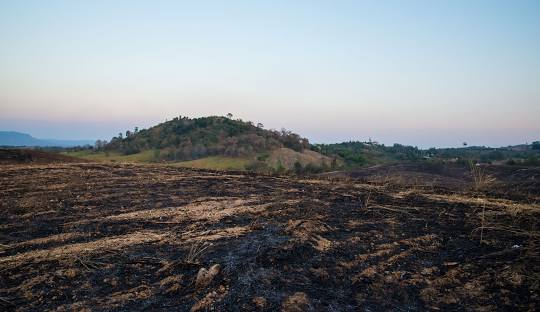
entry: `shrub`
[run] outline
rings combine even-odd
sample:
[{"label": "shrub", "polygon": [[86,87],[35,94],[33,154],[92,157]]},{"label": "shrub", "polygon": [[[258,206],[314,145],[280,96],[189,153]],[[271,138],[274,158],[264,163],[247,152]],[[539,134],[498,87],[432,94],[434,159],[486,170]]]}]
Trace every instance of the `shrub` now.
[{"label": "shrub", "polygon": [[540,166],[540,160],[537,156],[533,155],[530,156],[522,162],[523,165],[528,166]]},{"label": "shrub", "polygon": [[245,166],[246,170],[255,172],[264,173],[268,173],[272,170],[271,169],[265,162],[257,160],[256,160],[249,163]]}]

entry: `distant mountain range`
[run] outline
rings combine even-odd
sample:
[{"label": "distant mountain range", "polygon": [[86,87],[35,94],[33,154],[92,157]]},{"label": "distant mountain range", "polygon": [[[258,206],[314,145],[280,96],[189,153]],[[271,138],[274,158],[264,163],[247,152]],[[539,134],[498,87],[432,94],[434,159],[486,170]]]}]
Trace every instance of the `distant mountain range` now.
[{"label": "distant mountain range", "polygon": [[46,139],[39,139],[31,136],[31,135],[24,133],[12,131],[0,131],[0,146],[16,146],[39,147],[68,147],[90,145],[94,145],[94,140],[68,140]]}]

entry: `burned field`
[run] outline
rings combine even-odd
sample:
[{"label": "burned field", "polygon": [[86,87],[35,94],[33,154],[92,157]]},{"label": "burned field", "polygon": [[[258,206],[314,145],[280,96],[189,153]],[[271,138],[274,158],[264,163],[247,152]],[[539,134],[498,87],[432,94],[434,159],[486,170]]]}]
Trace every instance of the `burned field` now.
[{"label": "burned field", "polygon": [[42,165],[11,165],[0,167],[0,310],[117,311],[150,310],[181,311],[280,310],[290,311],[469,310],[538,310],[540,289],[539,194],[512,192],[505,184],[475,192],[464,184],[462,189],[381,183],[362,183],[349,180],[308,179],[192,170],[156,165],[48,164]]},{"label": "burned field", "polygon": [[33,149],[26,149],[22,148],[18,149],[14,148],[0,148],[0,165],[27,164],[39,164],[62,163],[76,163],[87,162],[86,160],[78,158],[68,156],[57,153],[50,152]]}]

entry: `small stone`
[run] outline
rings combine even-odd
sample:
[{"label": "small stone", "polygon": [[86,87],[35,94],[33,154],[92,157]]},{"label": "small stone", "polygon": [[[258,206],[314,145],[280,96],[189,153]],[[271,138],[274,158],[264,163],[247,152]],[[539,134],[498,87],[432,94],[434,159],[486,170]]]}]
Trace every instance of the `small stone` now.
[{"label": "small stone", "polygon": [[295,312],[312,311],[313,309],[310,303],[310,301],[307,295],[303,292],[298,292],[290,296],[283,302],[282,307],[282,311],[285,312]]},{"label": "small stone", "polygon": [[195,287],[198,288],[203,288],[209,285],[213,280],[219,273],[220,271],[220,266],[219,264],[215,264],[208,269],[202,268],[199,271],[196,278]]},{"label": "small stone", "polygon": [[256,297],[252,300],[256,307],[260,309],[264,309],[265,308],[267,304],[267,300],[263,297]]},{"label": "small stone", "polygon": [[77,271],[74,269],[66,269],[63,273],[64,276],[68,278],[73,278],[77,276]]}]

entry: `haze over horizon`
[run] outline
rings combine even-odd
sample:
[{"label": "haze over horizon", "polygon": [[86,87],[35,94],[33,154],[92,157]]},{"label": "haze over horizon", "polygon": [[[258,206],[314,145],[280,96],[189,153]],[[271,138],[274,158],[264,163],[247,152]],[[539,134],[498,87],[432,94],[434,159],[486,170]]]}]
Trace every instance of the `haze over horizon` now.
[{"label": "haze over horizon", "polygon": [[287,128],[318,143],[373,139],[386,144],[399,143],[424,147],[460,146],[464,141],[471,145],[504,146],[540,140],[540,1],[437,1],[379,1],[375,2],[343,1],[274,1],[270,2],[226,1],[179,2],[175,1],[80,1],[0,1],[0,129],[24,132],[39,138],[72,139],[106,139],[135,126],[145,128],[179,115],[195,117],[233,113],[235,117],[262,123],[268,128]]}]

